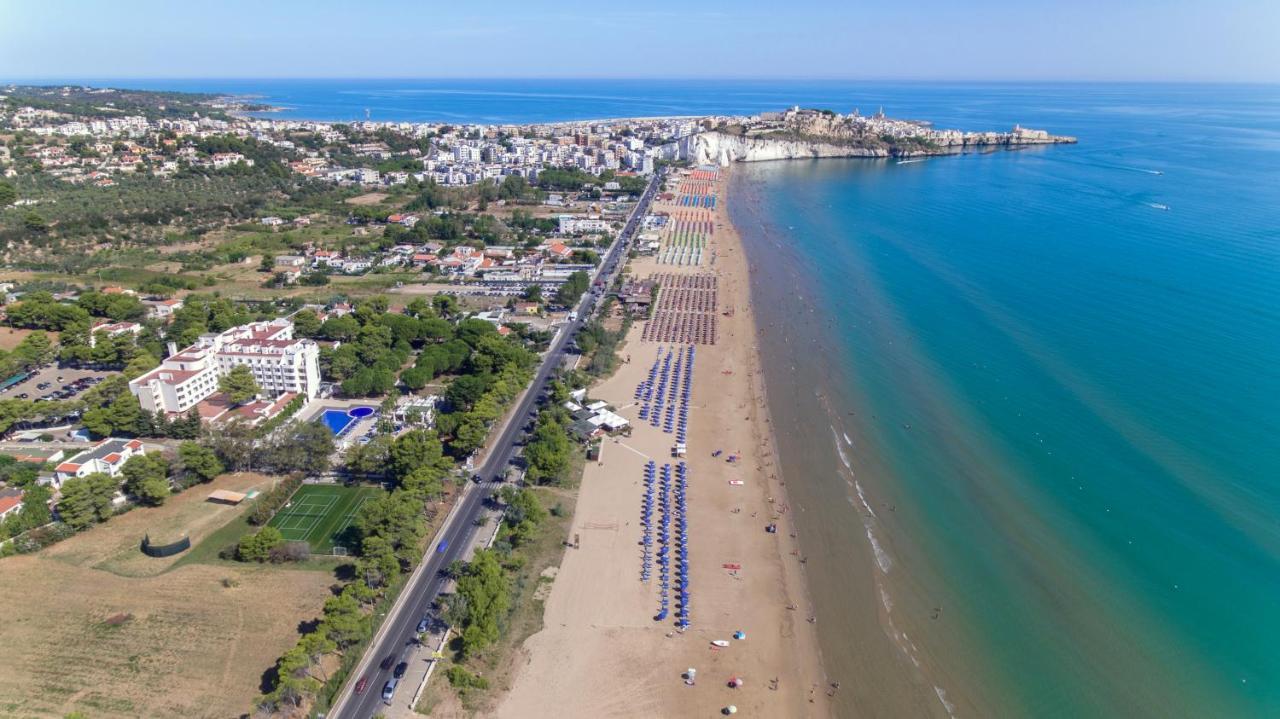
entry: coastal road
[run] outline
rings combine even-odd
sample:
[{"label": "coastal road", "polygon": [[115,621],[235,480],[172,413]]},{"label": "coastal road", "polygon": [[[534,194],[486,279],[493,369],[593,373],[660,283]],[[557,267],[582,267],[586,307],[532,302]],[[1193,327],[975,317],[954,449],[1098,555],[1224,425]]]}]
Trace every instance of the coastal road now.
[{"label": "coastal road", "polygon": [[[656,172],[621,231],[592,277],[592,283],[575,308],[575,318],[564,325],[553,340],[528,388],[491,440],[490,449],[476,473],[483,481],[469,484],[392,608],[375,638],[339,693],[326,717],[345,719],[368,719],[383,711],[382,688],[391,677],[391,669],[380,669],[380,663],[390,655],[400,662],[415,650],[418,638],[417,625],[423,617],[432,617],[432,606],[447,580],[442,571],[464,555],[479,529],[476,523],[485,510],[487,498],[501,485],[494,477],[505,473],[524,427],[536,414],[537,404],[550,378],[561,364],[569,344],[593,313],[616,275],[634,234],[661,182],[662,174]],[[394,701],[407,702],[416,686],[399,686]],[[361,695],[354,694],[353,686],[361,677],[368,677],[367,687]],[[603,283],[597,293],[596,281]]]}]

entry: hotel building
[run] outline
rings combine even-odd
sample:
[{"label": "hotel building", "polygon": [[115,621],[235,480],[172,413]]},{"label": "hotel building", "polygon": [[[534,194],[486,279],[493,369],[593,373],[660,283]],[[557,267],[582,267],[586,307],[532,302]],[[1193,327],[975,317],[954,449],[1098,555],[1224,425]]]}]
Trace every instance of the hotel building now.
[{"label": "hotel building", "polygon": [[314,398],[319,388],[318,346],[311,340],[293,338],[293,323],[287,319],[277,319],[233,328],[219,334],[204,335],[193,345],[171,354],[158,368],[131,381],[128,386],[146,412],[184,413],[218,391],[219,379],[237,365],[247,365],[264,394],[274,397],[288,392]]}]

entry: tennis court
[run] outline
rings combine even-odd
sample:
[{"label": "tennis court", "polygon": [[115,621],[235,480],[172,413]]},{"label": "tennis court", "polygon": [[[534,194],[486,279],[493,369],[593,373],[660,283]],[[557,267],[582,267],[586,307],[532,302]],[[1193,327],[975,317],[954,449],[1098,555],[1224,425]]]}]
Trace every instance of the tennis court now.
[{"label": "tennis court", "polygon": [[288,504],[279,510],[268,525],[277,528],[287,541],[305,541],[309,543],[314,554],[332,554],[335,546],[341,547],[349,543],[344,534],[350,527],[360,507],[372,498],[382,494],[383,490],[372,487],[349,487],[334,485],[303,485],[293,496]]}]

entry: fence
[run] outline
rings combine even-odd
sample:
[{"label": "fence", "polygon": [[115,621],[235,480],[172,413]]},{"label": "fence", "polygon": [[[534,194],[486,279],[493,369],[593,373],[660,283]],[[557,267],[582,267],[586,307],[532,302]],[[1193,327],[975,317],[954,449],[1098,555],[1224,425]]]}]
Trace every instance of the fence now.
[{"label": "fence", "polygon": [[185,536],[175,542],[165,545],[156,545],[152,544],[149,535],[144,535],[140,548],[143,553],[149,556],[158,558],[172,556],[190,548],[191,544],[189,536]]}]

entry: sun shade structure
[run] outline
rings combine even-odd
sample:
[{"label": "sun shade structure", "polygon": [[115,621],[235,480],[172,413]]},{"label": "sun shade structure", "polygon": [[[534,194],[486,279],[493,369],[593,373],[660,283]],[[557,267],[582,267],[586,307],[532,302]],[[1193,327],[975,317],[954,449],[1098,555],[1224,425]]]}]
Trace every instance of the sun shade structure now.
[{"label": "sun shade structure", "polygon": [[211,502],[233,505],[237,505],[246,499],[247,495],[243,493],[219,489],[210,493],[207,500]]}]

